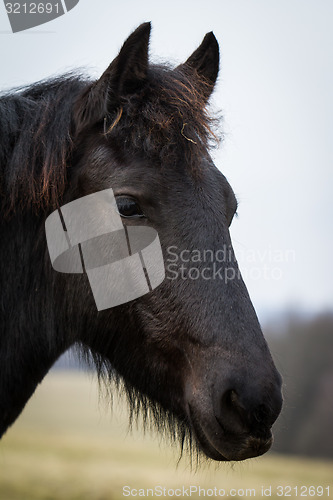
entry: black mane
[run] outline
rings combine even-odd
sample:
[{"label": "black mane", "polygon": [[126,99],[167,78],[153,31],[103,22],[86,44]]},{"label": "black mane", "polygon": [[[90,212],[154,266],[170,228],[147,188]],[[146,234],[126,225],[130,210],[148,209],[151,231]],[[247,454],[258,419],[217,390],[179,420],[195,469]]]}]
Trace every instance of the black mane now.
[{"label": "black mane", "polygon": [[71,132],[72,109],[73,101],[79,94],[87,83],[80,75],[68,74],[63,76],[43,81],[5,93],[0,96],[0,163],[2,204],[7,212],[23,206],[36,206],[54,204],[63,191],[66,180],[67,159],[72,147]]},{"label": "black mane", "polygon": [[[25,207],[44,208],[48,206],[53,208],[58,205],[66,186],[67,172],[71,162],[74,129],[73,124],[73,109],[76,102],[91,89],[92,85],[89,79],[79,74],[71,73],[59,77],[43,81],[5,93],[0,96],[0,192],[3,198],[2,205],[4,212],[9,212]],[[98,124],[109,140],[115,140],[134,154],[141,154],[159,163],[164,162],[175,163],[175,151],[179,157],[180,135],[182,140],[184,163],[194,166],[196,158],[202,156],[204,150],[216,140],[216,136],[211,129],[217,120],[211,117],[207,111],[205,99],[200,89],[208,84],[205,81],[186,73],[184,69],[171,69],[167,66],[156,65],[149,68],[148,81],[141,91],[123,100],[122,105],[114,114],[107,115],[103,124]]]},{"label": "black mane", "polygon": [[108,137],[117,136],[125,148],[129,148],[135,153],[139,153],[158,162],[165,162],[173,164],[175,160],[175,152],[181,147],[185,156],[184,161],[187,165],[202,157],[203,152],[217,139],[212,130],[217,121],[209,114],[204,96],[201,89],[208,85],[203,79],[181,67],[172,69],[166,65],[155,65],[149,67],[146,84],[141,91],[127,98],[123,98],[123,106],[119,108],[114,119],[109,117]]}]

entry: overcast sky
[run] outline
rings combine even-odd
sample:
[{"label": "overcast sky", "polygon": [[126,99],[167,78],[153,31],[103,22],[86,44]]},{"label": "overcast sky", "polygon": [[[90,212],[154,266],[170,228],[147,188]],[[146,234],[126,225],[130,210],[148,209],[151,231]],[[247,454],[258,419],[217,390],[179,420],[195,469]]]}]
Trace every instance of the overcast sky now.
[{"label": "overcast sky", "polygon": [[186,59],[198,45],[206,32],[213,30],[220,43],[221,53],[221,71],[213,101],[214,107],[223,111],[225,140],[220,150],[213,153],[217,165],[230,181],[239,200],[239,217],[234,222],[231,230],[235,249],[251,296],[261,318],[287,308],[298,307],[306,311],[316,311],[333,305],[333,278],[332,267],[333,245],[332,223],[333,207],[333,97],[333,2],[329,0],[278,0],[239,0],[187,1],[125,0],[118,2],[107,0],[80,0],[79,4],[67,14],[49,23],[26,32],[12,34],[3,3],[0,4],[0,88],[4,89],[31,82],[78,67],[84,67],[90,75],[98,76],[115,56],[124,40],[133,29],[143,21],[152,21],[151,59],[179,62]]}]

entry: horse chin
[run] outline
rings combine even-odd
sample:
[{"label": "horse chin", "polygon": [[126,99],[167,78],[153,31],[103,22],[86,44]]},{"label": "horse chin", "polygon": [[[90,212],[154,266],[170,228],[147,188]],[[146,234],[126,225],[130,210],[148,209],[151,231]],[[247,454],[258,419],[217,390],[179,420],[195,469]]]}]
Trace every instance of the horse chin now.
[{"label": "horse chin", "polygon": [[196,438],[200,450],[209,458],[216,461],[241,461],[262,455],[268,451],[273,443],[272,431],[268,430],[266,438],[251,436],[253,435],[230,436],[225,432],[215,417],[213,423],[209,424],[207,419],[200,419],[206,423],[203,425],[193,408],[189,404],[189,415],[191,426]]}]

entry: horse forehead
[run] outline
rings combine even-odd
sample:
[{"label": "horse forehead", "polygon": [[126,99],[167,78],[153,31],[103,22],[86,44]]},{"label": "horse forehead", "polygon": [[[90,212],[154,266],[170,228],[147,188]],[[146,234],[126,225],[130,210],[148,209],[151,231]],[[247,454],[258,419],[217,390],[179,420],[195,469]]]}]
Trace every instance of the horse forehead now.
[{"label": "horse forehead", "polygon": [[99,166],[105,165],[105,163],[108,163],[111,159],[111,152],[110,148],[105,145],[98,145],[98,146],[92,149],[89,153],[89,161],[93,163],[94,165]]},{"label": "horse forehead", "polygon": [[[216,194],[225,190],[226,185],[230,188],[229,184],[224,176],[215,166],[211,159],[207,158],[202,159],[196,169],[185,168],[177,163],[164,165],[163,162],[158,165],[148,159],[131,157],[130,159],[121,161],[115,158],[115,153],[109,144],[100,144],[89,150],[87,161],[93,168],[100,168],[102,173],[108,167],[111,175],[114,168],[117,172],[117,178],[119,181],[127,179],[129,174],[131,178],[134,182],[139,179],[151,186],[157,188],[162,181],[164,191],[167,186],[169,192],[182,186],[182,192],[191,191],[197,192],[198,188],[201,196]],[[202,175],[197,175],[199,171]]]}]

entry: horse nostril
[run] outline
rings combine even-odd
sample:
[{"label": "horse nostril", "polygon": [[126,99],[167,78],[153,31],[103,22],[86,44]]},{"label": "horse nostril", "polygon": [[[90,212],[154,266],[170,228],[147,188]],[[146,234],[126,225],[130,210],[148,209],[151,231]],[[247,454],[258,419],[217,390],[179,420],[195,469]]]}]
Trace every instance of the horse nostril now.
[{"label": "horse nostril", "polygon": [[244,409],[241,404],[240,404],[238,395],[236,391],[234,390],[230,390],[232,391],[227,391],[229,392],[229,396],[228,397],[232,406],[239,411],[243,411]]},{"label": "horse nostril", "polygon": [[239,413],[240,417],[244,413],[244,409],[240,403],[238,395],[236,391],[232,389],[227,391],[226,392],[223,397],[222,400],[224,400],[223,405],[227,411],[235,412]]},{"label": "horse nostril", "polygon": [[236,434],[249,433],[256,435],[267,434],[267,433],[277,417],[280,411],[282,402],[281,392],[273,390],[265,396],[254,391],[245,390],[241,391],[234,389],[229,389],[222,394],[221,404],[218,421],[223,428],[229,432]]},{"label": "horse nostril", "polygon": [[229,432],[234,433],[242,433],[248,430],[246,419],[246,413],[245,409],[240,402],[238,393],[233,389],[227,391],[222,395],[220,417],[216,417],[219,423],[223,428]]},{"label": "horse nostril", "polygon": [[266,406],[262,404],[260,404],[253,413],[253,416],[254,420],[260,424],[266,422],[269,418],[269,413]]}]

